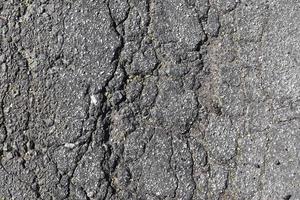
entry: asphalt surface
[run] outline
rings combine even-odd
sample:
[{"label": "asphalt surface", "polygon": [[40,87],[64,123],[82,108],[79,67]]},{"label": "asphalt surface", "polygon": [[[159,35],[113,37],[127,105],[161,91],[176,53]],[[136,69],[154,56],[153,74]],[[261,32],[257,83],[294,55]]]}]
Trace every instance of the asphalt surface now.
[{"label": "asphalt surface", "polygon": [[300,200],[300,0],[0,0],[0,196],[0,200],[102,200]]}]

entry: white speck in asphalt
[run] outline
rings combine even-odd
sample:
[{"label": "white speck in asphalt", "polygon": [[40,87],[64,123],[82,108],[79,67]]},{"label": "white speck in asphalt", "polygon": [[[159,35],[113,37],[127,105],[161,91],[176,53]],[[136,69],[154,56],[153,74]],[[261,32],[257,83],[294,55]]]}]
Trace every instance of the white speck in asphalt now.
[{"label": "white speck in asphalt", "polygon": [[71,149],[75,147],[75,144],[73,143],[65,143],[64,147],[65,146],[67,148],[71,148]]},{"label": "white speck in asphalt", "polygon": [[91,103],[95,105],[97,104],[97,100],[95,96],[93,95],[91,95]]}]

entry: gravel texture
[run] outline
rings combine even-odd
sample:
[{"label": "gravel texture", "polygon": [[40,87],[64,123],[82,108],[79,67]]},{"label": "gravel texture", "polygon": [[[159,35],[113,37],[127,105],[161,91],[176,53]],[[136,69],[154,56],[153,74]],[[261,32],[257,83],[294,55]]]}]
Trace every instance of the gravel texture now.
[{"label": "gravel texture", "polygon": [[300,0],[0,0],[0,196],[1,200],[220,200],[300,200]]}]

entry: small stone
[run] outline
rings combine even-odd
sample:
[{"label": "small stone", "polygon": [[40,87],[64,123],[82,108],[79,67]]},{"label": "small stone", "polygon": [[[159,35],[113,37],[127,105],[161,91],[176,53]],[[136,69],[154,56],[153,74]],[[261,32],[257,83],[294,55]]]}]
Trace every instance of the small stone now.
[{"label": "small stone", "polygon": [[12,152],[8,152],[6,155],[6,159],[9,160],[13,158],[13,156]]},{"label": "small stone", "polygon": [[64,147],[65,146],[67,148],[73,149],[76,145],[77,144],[71,143],[65,143]]},{"label": "small stone", "polygon": [[27,148],[30,150],[34,149],[35,145],[33,141],[32,142],[31,140],[27,142]]},{"label": "small stone", "polygon": [[91,95],[90,99],[91,97],[91,104],[96,105],[97,105],[98,102],[95,96],[96,95]]},{"label": "small stone", "polygon": [[1,55],[0,56],[0,64],[3,64],[5,62],[6,58],[7,57],[3,54]]},{"label": "small stone", "polygon": [[112,100],[112,104],[115,105],[117,105],[123,100],[124,96],[124,95],[122,91],[118,91],[114,93],[111,100]]}]

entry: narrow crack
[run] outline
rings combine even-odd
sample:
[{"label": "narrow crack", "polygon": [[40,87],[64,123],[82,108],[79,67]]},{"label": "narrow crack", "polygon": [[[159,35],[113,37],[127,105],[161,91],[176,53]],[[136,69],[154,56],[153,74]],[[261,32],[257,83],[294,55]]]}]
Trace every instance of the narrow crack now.
[{"label": "narrow crack", "polygon": [[6,141],[6,140],[8,136],[7,133],[8,135],[8,129],[6,125],[6,120],[7,122],[5,115],[5,111],[4,113],[5,108],[4,101],[7,95],[9,89],[9,85],[7,84],[5,89],[3,93],[3,96],[1,102],[1,108],[3,121],[1,125],[3,126],[4,130],[4,132],[5,136],[3,140]]},{"label": "narrow crack", "polygon": [[173,198],[176,198],[177,194],[177,191],[179,187],[179,179],[176,172],[173,167],[173,165],[172,167],[174,161],[172,161],[173,159],[174,154],[173,141],[174,141],[172,133],[170,133],[171,139],[171,153],[169,162],[170,166],[171,169],[174,174],[174,176],[176,180],[176,186],[174,191],[174,195]]},{"label": "narrow crack", "polygon": [[192,198],[194,197],[196,188],[197,185],[195,180],[194,177],[194,171],[195,165],[193,156],[193,152],[191,151],[189,139],[186,140],[188,141],[186,141],[189,153],[190,153],[192,166],[191,167],[191,175],[194,186],[192,192]]}]

